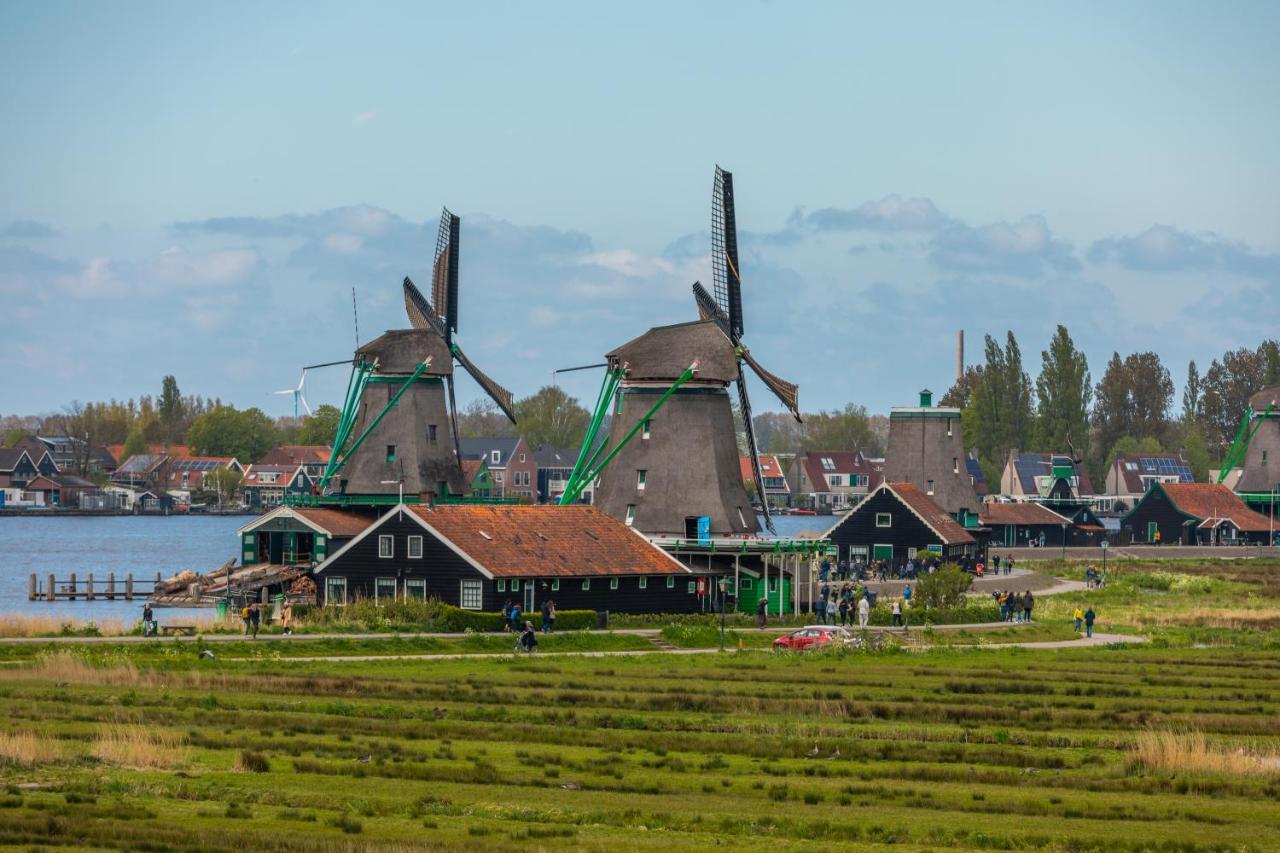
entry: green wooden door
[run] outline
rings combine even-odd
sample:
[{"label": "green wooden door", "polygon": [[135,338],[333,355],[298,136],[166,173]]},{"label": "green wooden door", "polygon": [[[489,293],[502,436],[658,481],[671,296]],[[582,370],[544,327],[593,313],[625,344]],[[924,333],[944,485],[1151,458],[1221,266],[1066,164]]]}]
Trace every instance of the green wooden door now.
[{"label": "green wooden door", "polygon": [[887,545],[877,544],[873,546],[873,552],[872,556],[874,560],[893,560],[893,546],[890,544]]},{"label": "green wooden door", "polygon": [[1154,543],[1156,534],[1158,531],[1158,522],[1150,521],[1147,526],[1147,539],[1148,543]]}]

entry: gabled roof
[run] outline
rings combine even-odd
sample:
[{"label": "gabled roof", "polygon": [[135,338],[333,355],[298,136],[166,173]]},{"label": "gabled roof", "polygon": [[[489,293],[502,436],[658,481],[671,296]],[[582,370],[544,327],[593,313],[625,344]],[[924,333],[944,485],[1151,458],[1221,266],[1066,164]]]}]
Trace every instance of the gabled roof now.
[{"label": "gabled roof", "polygon": [[486,465],[486,460],[482,459],[463,459],[461,462],[465,478],[469,484],[474,482]]},{"label": "gabled roof", "polygon": [[402,512],[488,578],[523,577],[584,577],[687,574],[691,571],[636,531],[589,505],[473,505],[397,506],[317,567],[319,573],[367,536],[372,535],[386,520]]},{"label": "gabled roof", "polygon": [[167,461],[168,457],[163,454],[136,454],[125,460],[116,470],[112,476],[117,479],[127,479],[131,477],[144,477],[153,472]]},{"label": "gabled roof", "polygon": [[576,449],[561,448],[545,445],[534,452],[534,460],[539,468],[565,468],[572,469],[576,464],[580,451]]},{"label": "gabled roof", "polygon": [[334,537],[355,537],[374,523],[375,519],[368,516],[344,510],[325,508],[299,508],[280,506],[270,512],[260,516],[237,530],[238,535],[255,529],[264,523],[280,517],[295,518],[318,533],[322,533]]},{"label": "gabled roof", "polygon": [[1078,495],[1094,495],[1093,485],[1084,466],[1076,466],[1072,464],[1072,456],[1068,453],[1047,453],[1021,452],[1012,455],[1012,460],[1023,494],[1034,495],[1040,492],[1035,478],[1051,475],[1056,460],[1060,460],[1057,464],[1071,466],[1079,480]]},{"label": "gabled roof", "polygon": [[495,466],[492,462],[490,467],[504,467],[520,440],[518,437],[507,438],[497,437],[486,437],[482,438],[460,438],[461,451],[464,458],[478,458],[483,457],[488,460],[492,451],[497,450],[500,455],[500,460]]},{"label": "gabled roof", "polygon": [[985,503],[979,515],[979,520],[984,525],[1060,525],[1070,523],[1070,520],[1040,504],[1027,502],[1005,503]]},{"label": "gabled roof", "polygon": [[[1248,508],[1238,496],[1223,484],[1193,483],[1164,483],[1153,486],[1151,492],[1162,489],[1176,509],[1185,514],[1201,521],[1212,519],[1229,519],[1241,532],[1268,532],[1271,528],[1270,518]],[[1124,517],[1125,521],[1139,509],[1149,496],[1150,492]]]},{"label": "gabled roof", "polygon": [[947,545],[975,543],[973,536],[925,493],[910,483],[894,483],[882,482],[878,487],[868,494],[866,498],[848,513],[843,516],[824,534],[823,538],[829,538],[834,531],[857,513],[867,511],[875,495],[882,490],[887,490],[933,531],[942,543]]},{"label": "gabled roof", "polygon": [[794,464],[802,464],[811,484],[825,487],[814,491],[823,491],[827,486],[826,474],[859,474],[868,476],[868,487],[873,488],[883,480],[882,470],[860,451],[842,451],[810,450],[798,455]]},{"label": "gabled roof", "polygon": [[0,471],[5,472],[10,472],[16,469],[24,455],[33,467],[35,463],[31,461],[30,455],[24,450],[20,448],[0,448]]},{"label": "gabled roof", "polygon": [[331,454],[331,448],[326,445],[277,445],[257,460],[257,464],[295,465],[304,464],[323,464],[329,461]]},{"label": "gabled roof", "polygon": [[1133,453],[1135,454],[1118,454],[1113,463],[1123,479],[1126,489],[1125,494],[1143,494],[1145,490],[1142,481],[1142,476],[1169,476],[1178,475],[1180,483],[1193,483],[1194,479],[1187,461],[1181,453]]},{"label": "gabled roof", "polygon": [[966,470],[972,481],[974,490],[979,498],[985,497],[990,491],[981,468],[979,460],[975,457],[971,451],[965,458],[965,462]]},{"label": "gabled roof", "polygon": [[[274,488],[291,486],[298,476],[306,477],[305,471],[301,465],[251,465],[245,472],[242,485],[246,487],[269,487]],[[276,478],[274,482],[265,482],[261,481],[261,474],[272,473],[285,476]]]},{"label": "gabled roof", "polygon": [[[771,478],[784,478],[782,466],[775,454],[759,454],[759,460],[762,477]],[[743,483],[749,483],[754,481],[754,472],[750,456],[740,456],[740,466]],[[787,489],[785,478],[781,486],[773,488]]]}]

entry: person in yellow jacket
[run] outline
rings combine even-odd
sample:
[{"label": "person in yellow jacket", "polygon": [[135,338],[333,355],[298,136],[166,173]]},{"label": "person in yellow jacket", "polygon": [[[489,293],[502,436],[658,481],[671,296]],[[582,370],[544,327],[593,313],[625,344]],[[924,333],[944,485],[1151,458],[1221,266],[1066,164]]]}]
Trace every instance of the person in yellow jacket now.
[{"label": "person in yellow jacket", "polygon": [[1075,625],[1075,629],[1076,633],[1080,633],[1082,631],[1082,627],[1084,616],[1082,609],[1077,605],[1073,612],[1073,617]]}]

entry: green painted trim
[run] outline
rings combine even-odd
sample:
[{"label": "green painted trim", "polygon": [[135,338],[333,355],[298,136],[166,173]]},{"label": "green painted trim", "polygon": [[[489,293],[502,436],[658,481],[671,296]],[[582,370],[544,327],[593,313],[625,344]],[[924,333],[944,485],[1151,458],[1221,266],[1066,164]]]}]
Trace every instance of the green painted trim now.
[{"label": "green painted trim", "polygon": [[960,412],[956,411],[948,412],[943,411],[933,412],[891,412],[890,417],[891,420],[939,419],[950,419],[959,420],[961,416]]},{"label": "green painted trim", "polygon": [[[403,376],[379,376],[375,375],[368,379],[368,384],[398,384],[404,382],[409,377]],[[423,383],[428,383],[443,384],[444,377],[431,375],[423,375],[411,380]]]}]

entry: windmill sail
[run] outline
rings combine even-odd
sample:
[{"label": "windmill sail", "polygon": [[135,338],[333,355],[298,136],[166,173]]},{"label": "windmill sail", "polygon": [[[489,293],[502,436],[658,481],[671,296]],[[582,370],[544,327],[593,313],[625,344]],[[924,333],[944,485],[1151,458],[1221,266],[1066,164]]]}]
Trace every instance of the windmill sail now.
[{"label": "windmill sail", "polygon": [[456,345],[452,348],[454,356],[458,361],[496,403],[512,423],[517,422],[514,413],[514,402],[512,394],[478,369]]},{"label": "windmill sail", "polygon": [[438,318],[442,319],[446,341],[451,342],[453,332],[457,332],[458,306],[458,270],[460,227],[460,219],[444,207],[439,226],[433,265],[432,298]]},{"label": "windmill sail", "polygon": [[413,328],[421,330],[430,330],[447,339],[445,328],[441,319],[410,278],[406,277],[403,281],[403,286],[406,310],[408,317]]},{"label": "windmill sail", "polygon": [[714,299],[728,319],[731,339],[735,340],[743,335],[743,316],[741,296],[741,283],[736,230],[736,216],[732,174],[716,166],[713,186],[712,211],[712,254]]},{"label": "windmill sail", "polygon": [[740,356],[788,409],[797,421],[802,421],[798,406],[798,386],[781,378],[767,370],[730,332],[729,321],[714,299],[699,282],[695,282],[693,289],[701,320],[713,320],[737,347]]},{"label": "windmill sail", "polygon": [[743,420],[748,453],[752,464],[753,475],[761,505],[761,509],[766,526],[770,532],[776,535],[769,508],[763,481],[756,438],[754,433],[753,418],[744,377],[740,376],[736,383],[738,392],[740,412]]}]

